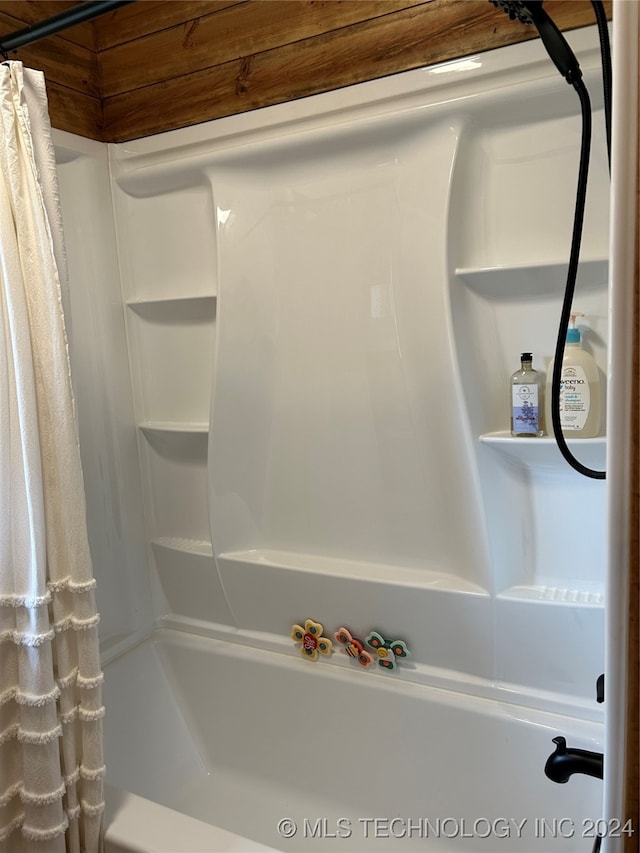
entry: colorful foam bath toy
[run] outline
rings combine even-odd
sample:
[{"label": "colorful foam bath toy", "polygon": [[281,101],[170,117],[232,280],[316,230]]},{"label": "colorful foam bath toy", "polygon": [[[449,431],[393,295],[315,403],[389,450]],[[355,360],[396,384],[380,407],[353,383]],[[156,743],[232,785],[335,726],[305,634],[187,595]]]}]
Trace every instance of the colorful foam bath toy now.
[{"label": "colorful foam bath toy", "polygon": [[326,655],[330,655],[332,651],[332,641],[323,636],[323,625],[307,618],[303,627],[297,624],[293,625],[291,635],[295,642],[300,644],[300,650],[303,657],[312,660],[316,660],[320,654]]},{"label": "colorful foam bath toy", "polygon": [[394,670],[398,664],[397,659],[407,657],[410,653],[405,643],[401,640],[386,640],[379,632],[372,631],[366,638],[366,643],[376,651],[379,666],[385,669]]},{"label": "colorful foam bath toy", "polygon": [[345,653],[356,660],[361,666],[366,667],[373,663],[373,657],[364,647],[363,641],[358,638],[353,636],[347,628],[341,627],[334,634],[336,641],[345,647]]}]

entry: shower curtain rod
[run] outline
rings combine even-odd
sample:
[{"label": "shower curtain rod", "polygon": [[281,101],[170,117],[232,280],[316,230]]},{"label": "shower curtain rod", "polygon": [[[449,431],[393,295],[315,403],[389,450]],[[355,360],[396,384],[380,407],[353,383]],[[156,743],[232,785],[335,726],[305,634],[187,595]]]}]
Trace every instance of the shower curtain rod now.
[{"label": "shower curtain rod", "polygon": [[91,19],[119,7],[135,1],[133,0],[89,0],[33,25],[27,27],[0,39],[0,52],[4,58],[8,60],[8,52],[19,48],[54,34],[62,30]]}]

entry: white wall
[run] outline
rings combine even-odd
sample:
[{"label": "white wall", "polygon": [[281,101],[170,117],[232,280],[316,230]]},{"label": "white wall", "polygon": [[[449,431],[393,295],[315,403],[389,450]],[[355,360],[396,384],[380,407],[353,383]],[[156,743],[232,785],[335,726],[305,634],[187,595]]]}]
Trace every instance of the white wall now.
[{"label": "white wall", "polygon": [[81,453],[86,490],[89,536],[97,585],[97,602],[101,617],[100,630],[101,646],[105,652],[151,629],[152,616],[142,498],[120,282],[111,199],[107,146],[60,131],[54,131],[63,217],[69,266],[71,315],[70,348],[80,433]]}]

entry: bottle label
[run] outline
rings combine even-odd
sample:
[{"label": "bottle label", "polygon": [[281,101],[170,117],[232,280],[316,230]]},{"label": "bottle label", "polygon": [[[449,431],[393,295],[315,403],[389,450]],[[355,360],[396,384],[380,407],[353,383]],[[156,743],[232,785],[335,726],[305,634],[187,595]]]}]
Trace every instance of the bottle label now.
[{"label": "bottle label", "polygon": [[512,385],[512,408],[513,432],[520,435],[525,434],[537,435],[540,429],[538,386],[534,384]]},{"label": "bottle label", "polygon": [[590,410],[591,403],[589,383],[584,370],[580,365],[571,365],[563,368],[562,373],[559,400],[560,420],[563,431],[580,431],[584,429]]}]

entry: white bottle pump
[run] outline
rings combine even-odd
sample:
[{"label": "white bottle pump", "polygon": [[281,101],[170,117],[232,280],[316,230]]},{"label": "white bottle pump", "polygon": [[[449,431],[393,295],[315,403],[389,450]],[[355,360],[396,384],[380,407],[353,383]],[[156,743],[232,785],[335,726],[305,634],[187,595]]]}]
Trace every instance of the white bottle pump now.
[{"label": "white bottle pump", "polygon": [[[561,375],[560,398],[560,420],[564,438],[592,438],[601,434],[601,395],[599,370],[594,359],[582,346],[580,329],[575,326],[576,318],[586,316],[580,312],[572,312],[570,316],[570,325],[567,332]],[[547,397],[547,411],[546,424],[548,432],[553,433],[551,413],[551,393]],[[548,368],[548,389],[551,389],[551,381],[553,373],[553,359]]]}]

